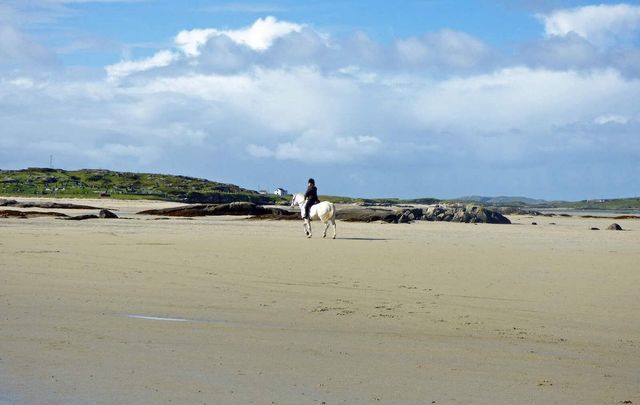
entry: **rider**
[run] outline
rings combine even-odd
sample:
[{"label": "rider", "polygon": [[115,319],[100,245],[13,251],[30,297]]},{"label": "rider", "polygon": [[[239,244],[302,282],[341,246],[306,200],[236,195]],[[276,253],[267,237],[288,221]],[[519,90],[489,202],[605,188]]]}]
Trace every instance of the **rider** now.
[{"label": "rider", "polygon": [[309,211],[312,205],[319,203],[320,201],[317,194],[317,189],[315,185],[315,181],[312,177],[308,181],[308,186],[306,191],[304,195],[306,201],[304,206],[305,212],[304,219],[310,219],[309,215]]}]

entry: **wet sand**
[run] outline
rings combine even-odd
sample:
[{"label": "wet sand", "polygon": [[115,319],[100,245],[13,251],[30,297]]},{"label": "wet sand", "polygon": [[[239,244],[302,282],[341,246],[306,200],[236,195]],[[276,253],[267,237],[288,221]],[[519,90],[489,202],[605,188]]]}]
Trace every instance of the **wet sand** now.
[{"label": "wet sand", "polygon": [[[134,215],[138,210],[176,205],[156,202],[80,201],[84,204],[110,208],[125,219],[69,221],[47,218],[0,220],[0,404],[120,404],[124,403],[223,404],[499,404],[597,404],[640,403],[640,220],[616,220],[627,232],[605,231],[613,219],[509,216],[514,225],[484,225],[420,222],[410,224],[338,223],[338,240],[322,240],[317,223],[313,240],[305,239],[298,221],[261,221],[224,217],[158,219]],[[61,210],[70,214],[95,213]]]}]

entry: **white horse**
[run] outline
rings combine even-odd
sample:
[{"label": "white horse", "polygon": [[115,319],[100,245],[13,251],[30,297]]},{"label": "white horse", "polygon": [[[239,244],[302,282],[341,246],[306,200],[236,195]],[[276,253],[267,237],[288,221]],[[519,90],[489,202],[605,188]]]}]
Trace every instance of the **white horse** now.
[{"label": "white horse", "polygon": [[[334,204],[330,202],[324,201],[310,207],[309,217],[312,219],[318,219],[322,221],[325,226],[323,234],[323,238],[326,237],[327,230],[330,224],[333,225],[333,239],[336,239],[336,224],[335,220],[336,216]],[[301,210],[301,215],[304,221],[304,229],[305,233],[308,238],[312,237],[310,218],[304,218],[305,214],[304,206],[306,201],[303,194],[299,194],[294,194],[291,203],[291,207],[298,205]]]}]

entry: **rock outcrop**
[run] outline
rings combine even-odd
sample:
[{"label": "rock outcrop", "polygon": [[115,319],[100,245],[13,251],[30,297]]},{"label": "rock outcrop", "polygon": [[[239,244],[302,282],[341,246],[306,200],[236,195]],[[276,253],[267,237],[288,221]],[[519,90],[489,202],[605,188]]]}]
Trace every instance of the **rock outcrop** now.
[{"label": "rock outcrop", "polygon": [[68,216],[66,214],[55,212],[26,211],[10,210],[0,210],[0,218],[21,218],[25,219],[29,218],[47,216],[51,216],[63,218]]},{"label": "rock outcrop", "polygon": [[460,205],[437,205],[430,207],[424,211],[421,219],[429,221],[444,221],[453,222],[476,223],[507,224],[511,224],[510,220],[498,212],[486,208],[473,205],[462,206]]},{"label": "rock outcrop", "polygon": [[89,214],[85,215],[81,215],[70,217],[66,217],[62,219],[69,220],[75,220],[77,221],[91,219],[97,219],[100,217],[99,216],[92,214]]},{"label": "rock outcrop", "polygon": [[280,219],[284,219],[289,218],[294,219],[298,218],[297,213],[280,208],[260,206],[249,202],[235,202],[226,204],[200,204],[162,209],[140,211],[138,214],[147,215],[178,217],[190,217],[230,215],[265,217]]},{"label": "rock outcrop", "polygon": [[35,208],[58,209],[100,209],[95,207],[91,206],[72,204],[67,203],[45,202],[19,202],[15,200],[0,199],[0,206],[22,208]]},{"label": "rock outcrop", "polygon": [[350,206],[344,207],[336,207],[336,219],[345,221],[346,222],[375,222],[380,221],[390,223],[394,223],[398,222],[398,214],[390,209]]},{"label": "rock outcrop", "polygon": [[620,224],[615,223],[613,223],[607,227],[607,230],[613,230],[620,231],[624,229],[619,225]]},{"label": "rock outcrop", "polygon": [[449,205],[435,205],[426,209],[418,208],[405,208],[395,211],[388,209],[377,208],[349,207],[341,207],[337,209],[337,218],[349,222],[364,222],[381,221],[391,223],[409,223],[418,220],[476,223],[511,224],[510,220],[498,212],[481,207],[475,206]]}]

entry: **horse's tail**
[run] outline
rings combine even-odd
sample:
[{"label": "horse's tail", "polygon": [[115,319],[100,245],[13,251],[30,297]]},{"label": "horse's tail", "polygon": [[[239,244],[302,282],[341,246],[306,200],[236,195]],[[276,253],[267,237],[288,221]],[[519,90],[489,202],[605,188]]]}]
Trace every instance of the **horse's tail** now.
[{"label": "horse's tail", "polygon": [[328,204],[328,208],[327,212],[323,215],[323,218],[321,218],[323,222],[327,222],[335,220],[335,215],[336,215],[335,211],[335,207],[333,203],[329,202],[327,202]]}]

